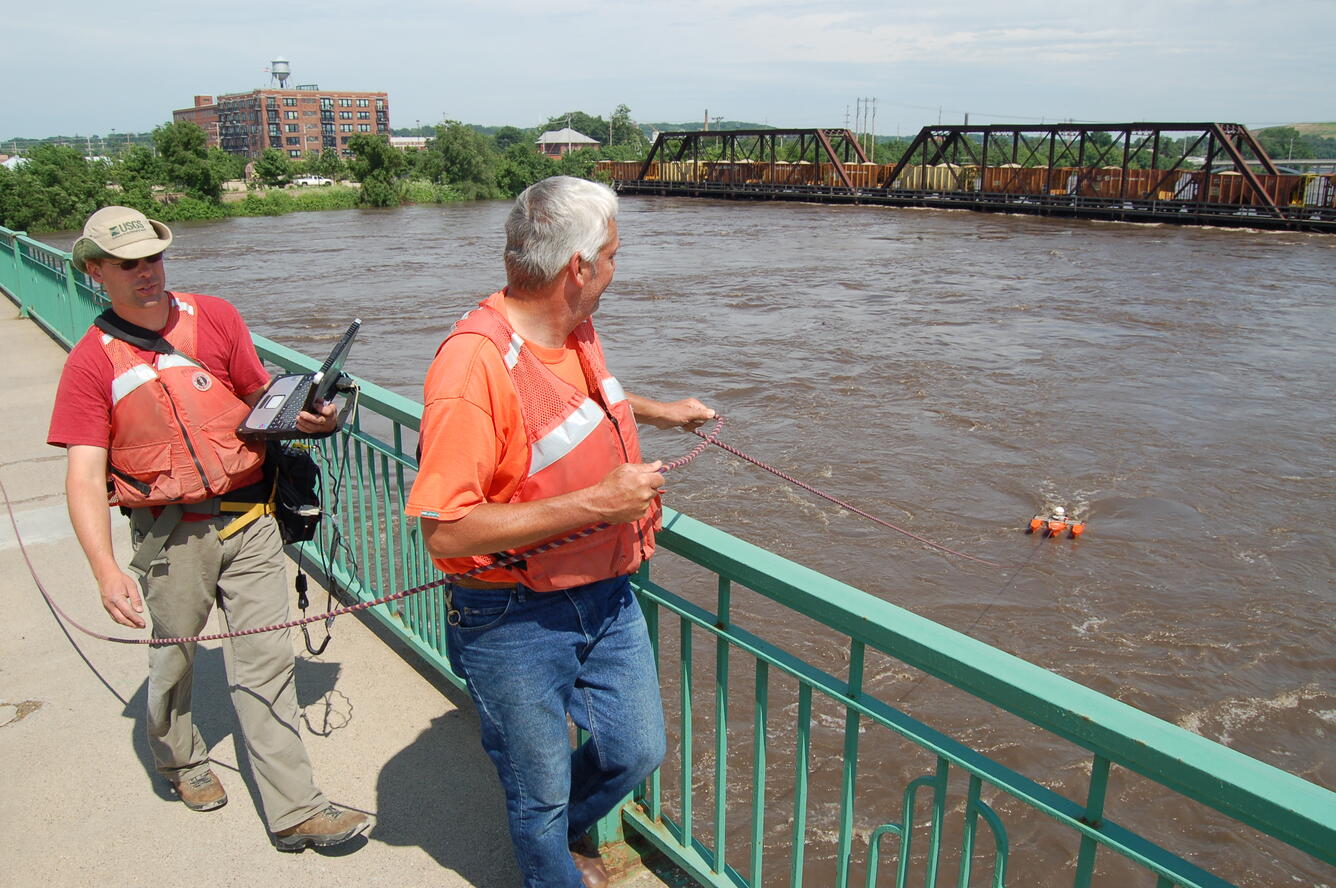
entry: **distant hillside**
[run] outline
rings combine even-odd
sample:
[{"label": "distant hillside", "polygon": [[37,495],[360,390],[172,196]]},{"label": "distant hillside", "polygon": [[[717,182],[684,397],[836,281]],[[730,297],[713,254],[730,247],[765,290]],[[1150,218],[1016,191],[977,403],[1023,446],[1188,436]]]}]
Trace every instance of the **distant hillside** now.
[{"label": "distant hillside", "polygon": [[1321,138],[1336,139],[1336,122],[1328,122],[1326,123],[1301,123],[1289,124],[1295,129],[1305,136],[1317,136]]}]

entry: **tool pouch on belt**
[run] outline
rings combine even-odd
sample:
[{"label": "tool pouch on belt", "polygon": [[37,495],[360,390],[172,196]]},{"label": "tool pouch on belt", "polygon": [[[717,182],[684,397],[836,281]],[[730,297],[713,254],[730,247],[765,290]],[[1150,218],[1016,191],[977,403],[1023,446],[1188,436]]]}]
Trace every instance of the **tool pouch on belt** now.
[{"label": "tool pouch on belt", "polygon": [[320,483],[320,471],[306,447],[272,440],[267,443],[266,459],[264,466],[265,480],[272,485],[274,509],[273,513],[279,526],[282,539],[285,544],[307,541],[313,538],[321,516],[319,491]]}]

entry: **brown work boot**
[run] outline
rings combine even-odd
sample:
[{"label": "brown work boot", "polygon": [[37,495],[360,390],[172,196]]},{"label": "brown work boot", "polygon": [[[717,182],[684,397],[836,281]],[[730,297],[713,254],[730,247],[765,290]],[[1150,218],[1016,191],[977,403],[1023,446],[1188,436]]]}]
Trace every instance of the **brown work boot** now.
[{"label": "brown work boot", "polygon": [[597,848],[591,838],[587,835],[582,837],[570,846],[570,851],[572,859],[581,876],[584,888],[606,888],[609,883],[609,877]]},{"label": "brown work boot", "polygon": [[281,851],[300,851],[309,846],[332,846],[350,840],[364,831],[371,824],[367,815],[330,804],[328,807],[295,826],[281,830],[274,834],[276,848]]},{"label": "brown work boot", "polygon": [[226,791],[211,769],[179,782],[173,782],[172,787],[183,803],[191,810],[202,812],[215,810],[227,804]]}]

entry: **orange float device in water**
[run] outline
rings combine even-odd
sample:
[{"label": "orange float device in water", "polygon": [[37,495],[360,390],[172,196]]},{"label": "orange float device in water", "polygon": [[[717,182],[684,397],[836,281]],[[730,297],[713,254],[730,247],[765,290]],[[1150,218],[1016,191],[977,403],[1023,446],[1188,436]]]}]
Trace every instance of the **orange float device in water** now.
[{"label": "orange float device in water", "polygon": [[1031,519],[1026,530],[1030,534],[1041,532],[1048,537],[1055,537],[1067,532],[1071,538],[1080,537],[1084,532],[1086,523],[1073,520],[1067,517],[1065,507],[1054,507],[1049,515],[1038,515]]}]

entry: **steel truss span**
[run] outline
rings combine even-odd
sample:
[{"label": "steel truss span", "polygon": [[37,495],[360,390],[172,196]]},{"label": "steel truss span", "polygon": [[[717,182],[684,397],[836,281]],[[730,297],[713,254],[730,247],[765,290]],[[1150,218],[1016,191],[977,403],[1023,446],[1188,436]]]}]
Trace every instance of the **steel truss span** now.
[{"label": "steel truss span", "polygon": [[1239,123],[1136,123],[981,126],[957,125],[923,127],[896,163],[878,164],[868,157],[863,141],[849,130],[814,129],[660,132],[645,161],[602,161],[598,168],[622,193],[950,208],[1129,221],[1297,230],[1336,233],[1336,174],[1283,174],[1251,133]]}]

